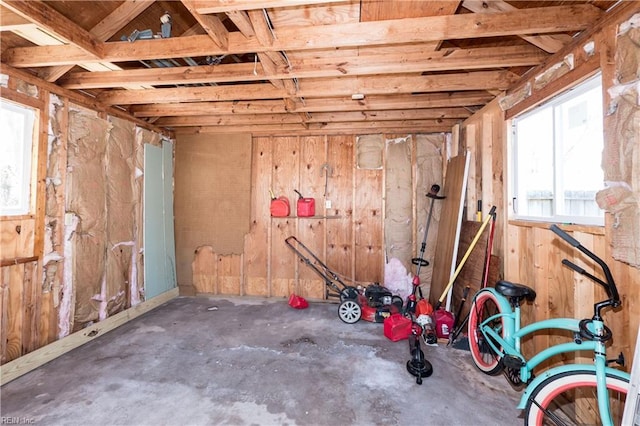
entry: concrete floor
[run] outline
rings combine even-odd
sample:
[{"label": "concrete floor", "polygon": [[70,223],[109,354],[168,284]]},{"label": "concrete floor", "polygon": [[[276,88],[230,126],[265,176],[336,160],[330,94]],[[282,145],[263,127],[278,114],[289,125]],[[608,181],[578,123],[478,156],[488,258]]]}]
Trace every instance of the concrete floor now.
[{"label": "concrete floor", "polygon": [[314,303],[306,310],[293,310],[282,300],[243,298],[180,297],[5,385],[1,390],[1,417],[6,419],[41,425],[336,425],[515,425],[523,423],[516,408],[519,394],[508,385],[505,378],[484,376],[473,367],[469,352],[444,346],[422,347],[435,372],[419,386],[405,368],[410,356],[407,341],[393,342],[384,336],[382,324],[361,322],[349,326],[338,318],[336,304]]}]

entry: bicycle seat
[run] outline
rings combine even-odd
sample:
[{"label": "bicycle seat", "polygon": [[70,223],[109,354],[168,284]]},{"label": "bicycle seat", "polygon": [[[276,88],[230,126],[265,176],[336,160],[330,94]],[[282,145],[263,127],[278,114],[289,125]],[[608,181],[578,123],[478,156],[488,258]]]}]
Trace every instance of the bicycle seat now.
[{"label": "bicycle seat", "polygon": [[524,285],[518,284],[513,283],[508,281],[501,280],[496,283],[495,288],[498,292],[506,297],[510,298],[514,298],[520,303],[524,299],[531,301],[535,300],[536,295],[535,291],[529,287]]}]

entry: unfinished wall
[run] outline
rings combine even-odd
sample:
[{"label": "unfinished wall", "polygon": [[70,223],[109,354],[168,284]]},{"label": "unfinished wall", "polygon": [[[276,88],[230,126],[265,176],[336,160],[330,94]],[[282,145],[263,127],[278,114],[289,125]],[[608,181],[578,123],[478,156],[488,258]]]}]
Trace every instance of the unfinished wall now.
[{"label": "unfinished wall", "polygon": [[[404,229],[409,235],[402,242],[405,252],[405,267],[412,271],[411,258],[418,255],[428,207],[426,194],[433,183],[438,183],[442,172],[442,150],[445,135],[374,135],[361,138],[355,135],[329,136],[254,137],[252,143],[250,228],[244,239],[244,251],[239,255],[226,255],[206,247],[188,247],[183,250],[192,260],[193,285],[191,289],[180,288],[184,292],[234,294],[279,297],[287,297],[293,292],[312,299],[325,298],[324,280],[303,262],[284,242],[287,237],[294,236],[320,258],[322,262],[345,279],[366,285],[372,282],[384,282],[384,267],[390,248],[384,241],[385,215],[385,175],[388,171],[389,157],[383,140],[405,138],[412,142],[404,145],[401,168],[405,178],[399,195],[408,201],[409,209],[404,215]],[[288,217],[270,217],[270,188],[276,197],[283,195],[289,197],[292,214]],[[315,217],[296,217],[296,195],[294,189],[315,200]],[[436,209],[425,257],[432,257],[440,212]],[[427,295],[431,268],[423,268],[421,274]]]},{"label": "unfinished wall", "polygon": [[142,142],[160,143],[160,134],[138,128],[133,123],[78,104],[74,100],[44,90],[36,79],[10,74],[1,96],[39,110],[39,133],[32,163],[36,169],[35,208],[33,213],[25,216],[0,218],[2,229],[2,279],[0,285],[0,310],[2,342],[0,346],[1,363],[5,364],[52,342],[140,303],[142,296],[142,209],[141,198],[144,173],[142,165]]},{"label": "unfinished wall", "polygon": [[[564,228],[588,248],[603,258],[610,266],[622,299],[623,309],[606,312],[607,325],[615,332],[610,353],[616,354],[622,351],[629,360],[633,352],[640,316],[640,290],[640,270],[628,261],[634,256],[633,241],[638,224],[637,209],[637,154],[640,149],[637,120],[637,104],[629,103],[628,93],[637,102],[638,60],[640,53],[637,42],[630,42],[629,38],[637,39],[637,33],[621,31],[618,25],[638,18],[630,19],[629,7],[621,7],[602,27],[593,29],[558,54],[495,102],[488,105],[464,123],[462,143],[476,156],[470,175],[467,203],[467,218],[472,218],[475,200],[482,199],[484,212],[492,204],[498,207],[497,237],[493,253],[501,257],[505,279],[529,285],[537,291],[536,302],[523,306],[523,323],[554,317],[570,317],[585,318],[593,316],[593,303],[605,297],[601,288],[563,266],[560,261],[565,257],[593,273],[599,273],[573,249],[559,242],[553,233],[548,230],[548,224],[507,220],[511,202],[506,198],[508,121],[504,120],[525,111],[600,69],[603,76],[605,123],[605,148],[603,154],[603,166],[607,181],[625,183],[616,189],[625,189],[623,198],[615,198],[616,192],[599,194],[608,210],[604,227],[570,225]],[[566,341],[567,336],[538,333],[522,343],[525,354],[532,354],[554,343]],[[551,363],[558,363],[572,354],[555,358]],[[624,207],[617,213],[621,203]]]}]

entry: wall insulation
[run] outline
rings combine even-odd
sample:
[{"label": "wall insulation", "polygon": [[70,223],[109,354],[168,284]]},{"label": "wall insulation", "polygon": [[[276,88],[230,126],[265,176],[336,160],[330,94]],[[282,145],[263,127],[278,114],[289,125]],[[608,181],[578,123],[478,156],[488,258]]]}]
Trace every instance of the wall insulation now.
[{"label": "wall insulation", "polygon": [[386,259],[398,258],[408,270],[413,256],[413,209],[412,152],[413,142],[411,136],[403,138],[390,139],[386,141],[385,190],[385,217],[384,221],[385,241]]},{"label": "wall insulation", "polygon": [[628,21],[620,25],[616,45],[616,83],[609,91],[611,102],[608,109],[609,119],[612,123],[614,137],[605,138],[605,145],[602,164],[607,188],[597,194],[596,199],[600,207],[613,214],[612,236],[612,257],[640,268],[640,14],[637,14]]}]

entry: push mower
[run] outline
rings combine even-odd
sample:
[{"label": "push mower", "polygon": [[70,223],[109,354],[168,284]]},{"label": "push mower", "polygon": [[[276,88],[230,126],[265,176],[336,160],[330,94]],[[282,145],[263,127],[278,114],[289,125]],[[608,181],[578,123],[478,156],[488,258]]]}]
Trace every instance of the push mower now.
[{"label": "push mower", "polygon": [[339,275],[333,271],[325,264],[307,247],[293,235],[285,239],[285,243],[295,252],[302,261],[324,279],[326,290],[326,299],[339,299],[340,303],[338,311],[339,317],[343,322],[350,324],[355,323],[361,319],[371,322],[381,323],[392,314],[402,312],[404,303],[401,297],[393,295],[391,291],[377,283],[373,283],[364,288],[362,286],[346,285]]}]

